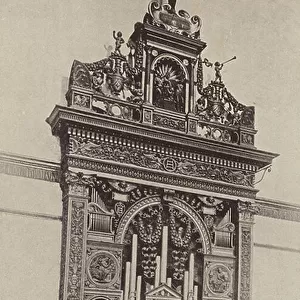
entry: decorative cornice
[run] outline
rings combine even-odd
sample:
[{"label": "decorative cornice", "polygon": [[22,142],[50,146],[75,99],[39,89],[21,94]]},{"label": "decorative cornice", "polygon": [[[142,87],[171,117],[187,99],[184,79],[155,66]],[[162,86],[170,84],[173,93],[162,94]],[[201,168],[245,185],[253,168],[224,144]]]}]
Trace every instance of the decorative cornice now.
[{"label": "decorative cornice", "polygon": [[[0,154],[0,174],[4,174],[46,181],[60,183],[60,165],[59,163],[16,154],[8,153],[1,151]],[[258,214],[260,216],[291,221],[300,222],[300,205],[285,202],[281,201],[257,197],[255,201],[259,206],[260,210]],[[113,167],[114,170],[117,167]]]},{"label": "decorative cornice", "polygon": [[47,120],[51,127],[55,135],[59,135],[59,129],[63,123],[76,124],[80,123],[86,127],[87,126],[98,132],[104,129],[117,131],[129,135],[138,136],[142,138],[155,139],[162,143],[167,143],[183,147],[195,148],[199,151],[209,152],[215,155],[221,155],[225,157],[239,157],[239,159],[254,163],[260,168],[266,165],[271,164],[273,159],[279,155],[273,153],[252,149],[227,145],[223,143],[214,141],[209,141],[189,134],[175,133],[170,130],[161,128],[159,129],[153,128],[141,123],[132,123],[128,121],[115,119],[114,118],[92,112],[83,112],[77,109],[60,106],[56,106]]},{"label": "decorative cornice", "polygon": [[300,205],[285,202],[281,201],[263,198],[257,197],[256,202],[260,207],[260,211],[258,215],[271,218],[285,220],[289,221],[300,222]]},{"label": "decorative cornice", "polygon": [[9,175],[22,177],[52,182],[60,183],[60,164],[58,163],[48,161],[30,157],[26,156],[8,153],[0,152],[0,173]]}]

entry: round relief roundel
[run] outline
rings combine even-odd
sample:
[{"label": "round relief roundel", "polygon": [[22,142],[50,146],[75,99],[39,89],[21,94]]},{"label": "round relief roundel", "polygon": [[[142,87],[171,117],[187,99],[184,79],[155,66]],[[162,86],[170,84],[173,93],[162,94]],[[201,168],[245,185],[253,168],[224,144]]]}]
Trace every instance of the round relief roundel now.
[{"label": "round relief roundel", "polygon": [[213,265],[208,271],[208,278],[207,276],[209,290],[214,294],[223,295],[228,293],[230,289],[231,285],[232,277],[230,270],[225,266],[221,264],[216,264],[218,265]]},{"label": "round relief roundel", "polygon": [[114,255],[108,252],[104,251],[101,251],[96,253],[92,256],[88,265],[88,270],[89,276],[93,283],[99,286],[103,287],[112,285],[117,281],[118,277],[118,264],[117,260]]}]

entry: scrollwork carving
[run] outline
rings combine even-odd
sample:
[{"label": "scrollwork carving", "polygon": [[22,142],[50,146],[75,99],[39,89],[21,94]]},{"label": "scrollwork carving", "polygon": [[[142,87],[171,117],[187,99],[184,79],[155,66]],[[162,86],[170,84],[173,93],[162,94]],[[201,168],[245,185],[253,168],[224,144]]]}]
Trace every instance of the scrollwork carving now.
[{"label": "scrollwork carving", "polygon": [[191,223],[189,219],[187,219],[185,229],[180,225],[177,229],[175,217],[175,212],[172,207],[170,210],[170,228],[171,240],[175,248],[172,250],[173,266],[174,271],[173,274],[173,278],[177,280],[183,280],[185,268],[185,265],[188,259],[188,250],[191,240]]},{"label": "scrollwork carving", "polygon": [[177,13],[175,9],[176,1],[163,1],[152,0],[149,5],[148,12],[149,12],[146,16],[144,21],[149,24],[161,27],[171,32],[189,37],[193,39],[197,39],[200,38],[200,34],[201,20],[198,16],[191,17],[188,12],[180,9]]}]

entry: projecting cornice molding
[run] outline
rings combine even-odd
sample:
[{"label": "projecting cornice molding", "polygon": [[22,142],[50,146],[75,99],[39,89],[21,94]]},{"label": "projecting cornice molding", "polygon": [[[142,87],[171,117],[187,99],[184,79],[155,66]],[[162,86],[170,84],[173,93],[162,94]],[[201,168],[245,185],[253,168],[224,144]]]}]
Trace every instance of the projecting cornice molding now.
[{"label": "projecting cornice molding", "polygon": [[286,202],[269,199],[263,198],[259,198],[259,196],[256,200],[256,203],[260,205],[260,210],[259,215],[262,216],[277,219],[292,221],[296,222],[300,222],[300,205],[288,203]]},{"label": "projecting cornice molding", "polygon": [[60,183],[60,164],[35,158],[15,154],[0,152],[0,173],[3,174],[21,177],[28,178],[50,182]]},{"label": "projecting cornice molding", "polygon": [[[60,183],[60,164],[57,162],[53,162],[39,159],[5,152],[0,152],[0,174],[3,174],[28,178],[50,182]],[[260,210],[258,214],[260,216],[297,222],[300,222],[300,205],[258,197],[255,202],[260,206]]]}]

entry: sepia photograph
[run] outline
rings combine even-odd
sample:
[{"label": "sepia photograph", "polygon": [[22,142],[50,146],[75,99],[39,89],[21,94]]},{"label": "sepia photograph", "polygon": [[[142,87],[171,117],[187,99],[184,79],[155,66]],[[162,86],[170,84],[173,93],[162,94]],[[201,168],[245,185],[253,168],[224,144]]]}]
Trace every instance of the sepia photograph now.
[{"label": "sepia photograph", "polygon": [[2,0],[0,4],[0,224],[0,300],[300,300],[300,133],[299,128],[300,96],[300,2],[292,0],[68,0]]}]

